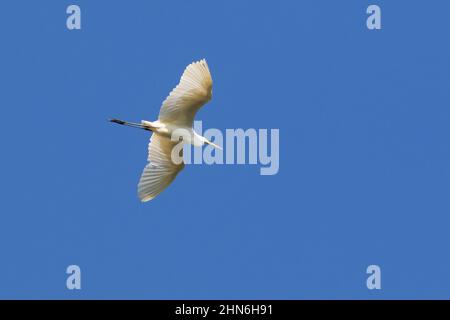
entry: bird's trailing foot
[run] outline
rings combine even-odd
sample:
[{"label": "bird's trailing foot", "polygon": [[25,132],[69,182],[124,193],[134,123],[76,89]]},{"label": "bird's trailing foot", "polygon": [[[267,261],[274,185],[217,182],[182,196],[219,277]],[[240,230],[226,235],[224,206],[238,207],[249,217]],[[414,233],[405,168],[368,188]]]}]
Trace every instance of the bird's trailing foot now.
[{"label": "bird's trailing foot", "polygon": [[144,129],[142,130],[152,131],[152,128],[149,127],[145,125],[138,123],[136,123],[125,121],[119,119],[111,118],[113,119],[109,119],[109,123],[110,122],[118,124],[132,127],[137,128]]}]

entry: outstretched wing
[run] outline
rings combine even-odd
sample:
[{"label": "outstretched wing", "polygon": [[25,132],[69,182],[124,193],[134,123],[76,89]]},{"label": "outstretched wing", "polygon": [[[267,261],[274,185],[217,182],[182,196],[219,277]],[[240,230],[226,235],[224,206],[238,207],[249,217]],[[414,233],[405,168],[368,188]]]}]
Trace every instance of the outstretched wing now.
[{"label": "outstretched wing", "polygon": [[[168,138],[153,134],[150,140],[149,147],[149,153],[148,160],[149,162],[143,171],[138,186],[138,194],[141,201],[144,202],[151,200],[159,194],[174,180],[177,175],[184,167],[184,163],[177,164],[173,162],[171,156],[173,148],[178,142],[172,141]],[[182,160],[182,147],[179,154]]]},{"label": "outstretched wing", "polygon": [[212,78],[206,61],[205,59],[192,63],[187,66],[181,78],[179,83],[165,100],[160,110],[159,120],[163,122],[176,124],[180,126],[191,127],[196,113],[203,105],[211,99],[212,95]]}]

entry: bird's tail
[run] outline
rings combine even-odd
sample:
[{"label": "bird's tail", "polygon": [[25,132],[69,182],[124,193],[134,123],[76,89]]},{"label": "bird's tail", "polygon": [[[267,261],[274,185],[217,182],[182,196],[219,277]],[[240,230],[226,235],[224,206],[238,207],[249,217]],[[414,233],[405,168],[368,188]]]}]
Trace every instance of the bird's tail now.
[{"label": "bird's tail", "polygon": [[138,128],[149,131],[153,131],[154,128],[146,123],[137,123],[125,121],[119,119],[111,118],[113,119],[109,119],[109,121],[114,123],[131,127]]}]

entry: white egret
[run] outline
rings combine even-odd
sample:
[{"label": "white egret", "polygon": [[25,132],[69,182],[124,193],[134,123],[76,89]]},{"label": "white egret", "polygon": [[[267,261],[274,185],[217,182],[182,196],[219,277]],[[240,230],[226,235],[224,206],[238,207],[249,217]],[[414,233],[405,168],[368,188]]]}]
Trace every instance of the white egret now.
[{"label": "white egret", "polygon": [[173,161],[171,154],[174,147],[179,141],[172,141],[171,137],[175,130],[180,129],[186,130],[189,134],[183,137],[183,143],[188,143],[197,146],[208,144],[220,149],[220,147],[195,132],[192,127],[196,112],[206,103],[212,98],[212,78],[206,60],[204,59],[197,62],[194,62],[187,66],[181,77],[179,84],[175,87],[163,103],[160,109],[158,120],[154,121],[147,121],[143,120],[139,123],[129,122],[117,119],[110,119],[111,122],[152,131],[149,146],[148,164],[144,169],[138,185],[138,195],[141,201],[145,202],[153,199],[159,194],[174,180],[177,175],[184,167],[184,162],[177,164]]}]

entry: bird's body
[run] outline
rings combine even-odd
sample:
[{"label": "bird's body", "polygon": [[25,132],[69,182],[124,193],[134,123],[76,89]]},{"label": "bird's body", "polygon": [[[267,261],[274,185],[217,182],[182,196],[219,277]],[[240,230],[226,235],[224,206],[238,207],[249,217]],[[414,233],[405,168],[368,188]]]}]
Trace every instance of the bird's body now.
[{"label": "bird's body", "polygon": [[182,136],[182,143],[191,144],[198,147],[207,144],[219,147],[195,132],[192,127],[196,112],[207,102],[212,98],[212,78],[205,59],[191,64],[184,71],[179,83],[166,99],[161,107],[158,120],[154,121],[142,120],[140,124],[114,119],[109,121],[120,124],[152,131],[149,147],[148,163],[143,172],[138,185],[138,196],[144,202],[153,199],[167,187],[184,167],[184,162],[173,159],[172,152],[174,148],[180,141],[173,138]]},{"label": "bird's body", "polygon": [[186,144],[191,144],[197,147],[200,147],[205,144],[204,137],[196,133],[192,127],[179,126],[179,125],[172,123],[163,123],[158,120],[153,122],[144,120],[142,120],[141,123],[143,125],[153,129],[150,129],[153,133],[165,138],[171,139],[177,132],[183,132],[183,142]]}]

